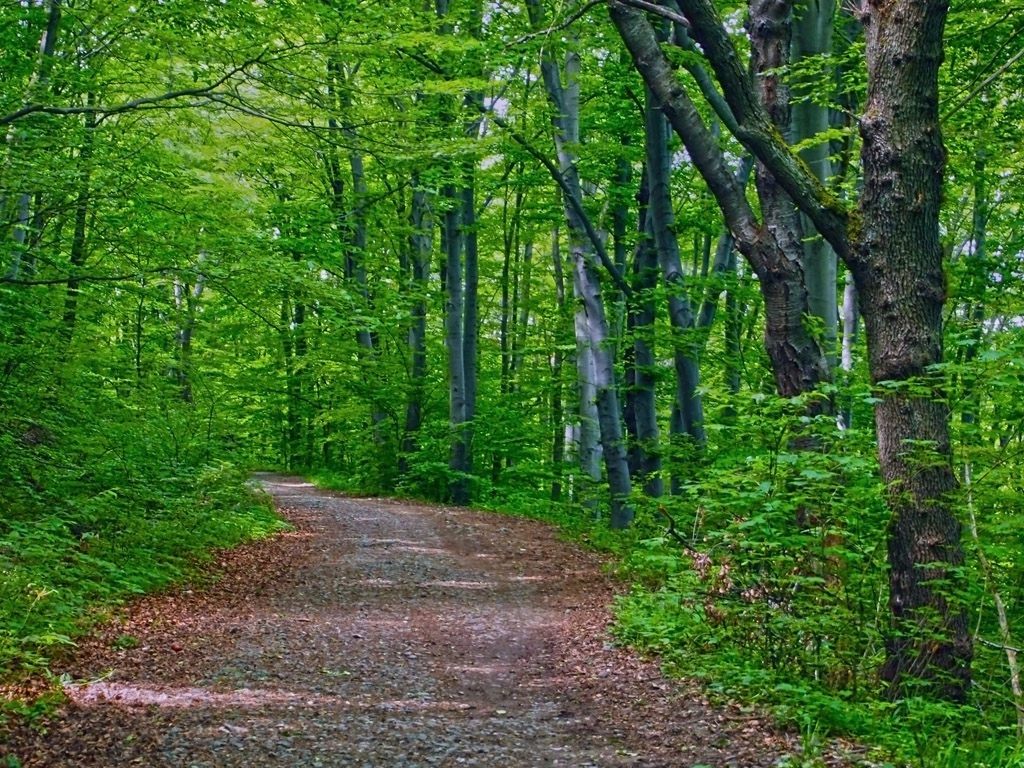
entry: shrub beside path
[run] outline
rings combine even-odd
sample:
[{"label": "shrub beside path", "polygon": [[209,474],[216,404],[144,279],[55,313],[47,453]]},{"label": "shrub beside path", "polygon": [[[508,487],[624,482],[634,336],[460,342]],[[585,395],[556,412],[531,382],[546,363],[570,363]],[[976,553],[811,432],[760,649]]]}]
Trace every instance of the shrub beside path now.
[{"label": "shrub beside path", "polygon": [[298,477],[261,474],[260,479],[296,530],[222,554],[218,579],[209,586],[141,599],[125,609],[122,619],[100,629],[55,671],[76,682],[66,687],[69,700],[43,727],[18,726],[0,741],[1,765],[40,768],[135,765],[198,768],[322,766],[353,768],[595,766],[734,766],[768,768],[796,749],[797,740],[736,709],[709,706],[691,686],[663,678],[658,666],[611,644],[607,631],[615,585],[603,572],[600,556],[556,539],[552,526],[514,517],[398,501],[344,497],[318,490]]}]

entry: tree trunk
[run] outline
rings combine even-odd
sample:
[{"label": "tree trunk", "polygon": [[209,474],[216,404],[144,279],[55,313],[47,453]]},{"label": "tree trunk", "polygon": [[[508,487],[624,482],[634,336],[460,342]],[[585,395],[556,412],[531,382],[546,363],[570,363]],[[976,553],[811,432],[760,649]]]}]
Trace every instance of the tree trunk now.
[{"label": "tree trunk", "polygon": [[27,193],[20,193],[17,198],[17,205],[15,217],[15,224],[13,230],[12,237],[14,244],[11,254],[11,261],[5,276],[9,280],[13,281],[18,279],[26,246],[28,232],[30,227],[30,206],[31,196]]},{"label": "tree trunk", "polygon": [[656,316],[655,291],[658,279],[658,255],[647,210],[649,193],[648,176],[645,170],[638,196],[641,204],[638,226],[641,237],[635,249],[633,264],[633,297],[630,302],[629,325],[633,340],[631,358],[627,367],[627,419],[633,423],[635,442],[631,449],[630,471],[643,486],[644,494],[658,498],[664,493],[664,483],[661,474],[662,465],[659,428],[657,423],[654,330]]},{"label": "tree trunk", "polygon": [[[353,185],[354,205],[352,211],[351,237],[346,254],[346,278],[353,281],[362,300],[365,312],[370,313],[374,304],[369,290],[365,260],[367,241],[366,201],[367,195],[363,158],[361,152],[353,151],[348,156]],[[368,382],[373,381],[377,355],[375,334],[369,326],[361,325],[357,331],[357,340],[363,351],[364,376]],[[380,446],[384,441],[382,423],[386,416],[373,394],[371,408],[371,420],[375,445]],[[368,387],[372,392],[376,388]]]},{"label": "tree trunk", "polygon": [[[179,279],[174,280],[174,297],[178,318],[178,328],[176,332],[177,356],[174,373],[178,384],[182,401],[189,404],[194,402],[192,383],[192,341],[197,311],[197,303],[204,291],[204,279],[202,274],[197,274],[195,284],[191,285]],[[139,322],[137,332],[139,339],[138,345],[141,349],[141,322]],[[204,254],[200,254],[199,260],[202,261]]]},{"label": "tree trunk", "polygon": [[446,205],[442,229],[442,240],[445,257],[446,286],[447,290],[445,323],[448,366],[450,449],[449,467],[452,473],[449,490],[451,501],[457,505],[464,506],[469,504],[468,463],[468,449],[466,431],[466,391],[463,325],[464,309],[463,294],[462,239],[460,235],[460,200],[453,185],[447,185],[441,193]]},{"label": "tree trunk", "polygon": [[561,344],[568,336],[568,326],[565,284],[560,247],[560,231],[557,223],[552,230],[552,257],[556,294],[556,304],[558,321],[554,344],[554,351],[551,358],[551,382],[552,469],[551,500],[555,502],[561,501],[563,471],[565,459],[566,427],[564,414],[562,377],[563,359]]},{"label": "tree trunk", "polygon": [[476,219],[475,166],[471,161],[464,165],[463,187],[461,191],[462,205],[460,226],[464,250],[463,325],[462,353],[465,392],[464,423],[463,431],[466,455],[464,471],[469,474],[473,473],[473,422],[475,415],[477,395],[478,291],[479,278],[478,269],[478,243]]},{"label": "tree trunk", "polygon": [[[580,400],[582,409],[589,400],[583,387],[594,386],[601,443],[611,498],[611,527],[627,528],[633,520],[634,511],[628,500],[631,490],[631,482],[622,431],[622,425],[607,316],[595,264],[597,260],[581,207],[582,188],[574,152],[579,140],[579,56],[571,51],[566,54],[563,73],[556,63],[550,50],[546,47],[541,66],[542,77],[549,100],[557,113],[553,116],[554,138],[562,180],[562,197],[574,269],[574,292],[579,303],[576,319],[577,335],[586,339],[578,361],[581,386]],[[537,0],[530,0],[528,7],[532,26],[536,29],[543,25],[543,10]]]},{"label": "tree trunk", "polygon": [[[586,310],[578,300],[574,318],[574,328],[576,344],[577,394],[579,424],[575,431],[575,450],[581,474],[580,494],[597,515],[596,499],[593,498],[594,488],[601,480],[600,462],[602,457],[596,383],[597,377],[592,340],[589,335]],[[579,300],[577,280],[574,267],[573,280],[574,296]],[[571,245],[570,250],[575,263],[577,252],[575,247]]]},{"label": "tree trunk", "polygon": [[403,443],[399,469],[402,474],[408,472],[408,457],[417,451],[417,435],[421,427],[427,363],[426,341],[427,296],[432,244],[432,215],[428,193],[418,186],[418,177],[414,176],[412,181],[413,191],[410,215],[411,232],[408,245],[411,257],[411,287],[412,299],[411,320],[408,337],[411,360],[410,384],[406,412]]},{"label": "tree trunk", "polygon": [[[695,319],[687,294],[678,243],[674,230],[675,223],[670,190],[671,161],[666,121],[650,88],[645,88],[645,139],[650,190],[649,213],[654,241],[668,297],[669,318],[672,329],[675,377],[675,393],[670,430],[674,444],[685,449],[688,442],[690,449],[702,450],[706,442],[702,399],[699,393],[698,345],[695,330]],[[672,488],[675,493],[681,484],[677,471],[672,472]]]},{"label": "tree trunk", "polygon": [[956,591],[963,560],[960,525],[953,514],[951,493],[958,487],[951,460],[948,407],[941,389],[941,375],[929,369],[942,361],[942,313],[946,292],[939,224],[945,156],[938,115],[938,70],[942,60],[942,36],[948,6],[945,0],[894,0],[884,7],[864,6],[868,76],[867,100],[860,123],[864,177],[860,208],[863,230],[854,271],[868,341],[870,374],[882,397],[875,410],[879,457],[892,515],[889,532],[890,601],[893,623],[883,675],[899,696],[921,685],[943,698],[961,702],[967,696],[972,648],[964,610]]},{"label": "tree trunk", "polygon": [[[70,266],[70,275],[67,280],[61,332],[64,344],[63,354],[67,356],[76,324],[80,282],[78,273],[85,264],[87,257],[86,231],[91,197],[91,180],[96,121],[95,114],[86,114],[83,141],[78,158],[78,188],[75,205],[75,221],[69,258]],[[87,103],[91,105],[95,99],[90,93],[87,98]]]},{"label": "tree trunk", "polygon": [[[831,246],[819,235],[807,215],[800,212],[800,226],[803,236],[803,265],[810,313],[821,321],[823,328],[823,344],[830,370],[835,370],[838,315],[837,296],[837,257]],[[804,58],[831,53],[837,0],[806,0],[798,7],[794,22],[790,58],[795,71]],[[791,105],[791,143],[797,144],[824,134],[830,127],[830,108],[813,97],[814,91],[821,88],[817,69],[814,77],[795,77],[791,86],[796,93]],[[820,137],[817,143],[800,151],[799,155],[818,179],[824,183],[832,177],[829,140]]]},{"label": "tree trunk", "polygon": [[286,397],[283,429],[282,452],[286,469],[292,470],[299,468],[302,420],[299,383],[296,374],[294,339],[292,333],[293,310],[290,293],[286,287],[281,298],[280,322],[280,334],[284,367]]}]

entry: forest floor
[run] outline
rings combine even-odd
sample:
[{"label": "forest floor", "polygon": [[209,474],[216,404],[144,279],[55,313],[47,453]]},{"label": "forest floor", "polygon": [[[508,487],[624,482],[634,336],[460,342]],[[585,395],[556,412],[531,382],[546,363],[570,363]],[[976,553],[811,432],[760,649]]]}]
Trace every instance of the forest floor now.
[{"label": "forest floor", "polygon": [[[769,720],[735,708],[710,705],[695,686],[663,677],[657,664],[611,643],[608,606],[620,585],[607,575],[600,556],[559,540],[553,527],[517,517],[388,500],[348,498],[321,491],[295,477],[263,475],[261,480],[295,530],[224,553],[212,583],[137,600],[88,639],[54,671],[65,676],[68,701],[45,722],[18,726],[0,742],[0,767],[145,766],[203,767],[334,766],[347,768],[597,766],[802,766],[798,736],[775,729]],[[835,754],[817,765],[846,765]]]}]

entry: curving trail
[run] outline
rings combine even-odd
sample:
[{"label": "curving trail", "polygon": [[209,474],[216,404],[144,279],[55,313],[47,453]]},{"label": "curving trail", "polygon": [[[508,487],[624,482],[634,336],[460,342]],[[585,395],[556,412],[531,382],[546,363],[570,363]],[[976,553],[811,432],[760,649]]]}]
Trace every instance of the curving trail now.
[{"label": "curving trail", "polygon": [[87,643],[63,671],[79,682],[65,688],[71,700],[44,733],[21,727],[0,744],[0,755],[15,756],[25,768],[96,766],[196,767],[333,766],[340,768],[599,766],[772,766],[794,748],[792,739],[735,710],[711,708],[691,689],[664,679],[655,666],[611,645],[605,631],[613,588],[597,556],[557,540],[550,526],[506,516],[385,500],[346,498],[319,491],[299,478],[263,474],[260,479],[297,530],[224,555],[221,578],[212,586],[143,599]]}]

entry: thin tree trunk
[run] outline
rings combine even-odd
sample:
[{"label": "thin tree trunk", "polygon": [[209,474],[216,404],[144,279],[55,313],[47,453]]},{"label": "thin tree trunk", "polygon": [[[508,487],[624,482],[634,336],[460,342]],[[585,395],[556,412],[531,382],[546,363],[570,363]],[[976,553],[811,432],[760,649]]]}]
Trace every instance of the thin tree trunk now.
[{"label": "thin tree trunk", "polygon": [[463,431],[466,455],[464,471],[468,474],[473,473],[473,421],[475,417],[477,397],[478,295],[479,274],[478,259],[478,241],[476,220],[475,167],[471,162],[464,165],[464,185],[461,191],[462,207],[460,225],[464,250],[463,325],[462,351],[465,398]]},{"label": "thin tree trunk", "polygon": [[419,187],[418,177],[414,176],[412,202],[410,212],[411,233],[409,237],[409,249],[411,256],[411,287],[412,297],[411,321],[408,336],[412,365],[408,399],[407,403],[402,454],[399,469],[402,474],[408,472],[408,457],[418,450],[417,436],[421,427],[427,365],[426,342],[427,296],[432,244],[432,213],[428,193]]},{"label": "thin tree trunk", "polygon": [[[178,318],[178,328],[176,332],[177,356],[174,373],[179,386],[180,395],[183,402],[190,404],[194,402],[192,383],[192,341],[197,311],[197,303],[203,294],[205,285],[203,275],[198,273],[194,286],[175,278],[174,285],[174,297]],[[203,261],[204,254],[200,253],[199,261]],[[141,334],[141,322],[137,333]]]},{"label": "thin tree trunk", "polygon": [[[687,441],[692,449],[703,450],[706,442],[702,399],[699,393],[699,348],[695,331],[695,319],[687,294],[678,243],[674,231],[675,224],[670,191],[670,159],[666,121],[650,88],[645,88],[645,138],[650,189],[649,214],[659,262],[668,296],[669,319],[672,330],[675,376],[675,395],[670,430],[674,444],[685,449]],[[672,491],[677,493],[682,481],[677,472],[672,472]]]},{"label": "thin tree trunk", "polygon": [[561,349],[562,340],[568,337],[568,328],[565,284],[560,247],[560,231],[557,223],[552,230],[552,258],[556,292],[556,305],[558,321],[551,363],[551,382],[552,469],[551,498],[552,502],[561,502],[566,439],[562,378],[563,356]]},{"label": "thin tree trunk", "polygon": [[301,438],[301,412],[300,400],[301,394],[295,372],[294,341],[291,328],[293,317],[293,311],[290,293],[286,287],[281,300],[280,321],[281,319],[280,334],[284,367],[286,402],[285,400],[285,418],[283,426],[283,456],[286,469],[298,469],[298,448]]},{"label": "thin tree trunk", "polygon": [[30,223],[30,207],[31,195],[27,193],[22,193],[17,196],[17,204],[15,220],[12,237],[14,244],[11,254],[11,261],[5,276],[9,280],[13,281],[18,279],[22,265]]},{"label": "thin tree trunk", "polygon": [[[857,342],[860,316],[858,309],[855,284],[852,274],[847,271],[844,292],[842,310],[842,345],[840,367],[843,373],[843,390],[847,389],[851,380],[854,362],[853,357],[853,351]],[[840,425],[842,429],[848,429],[852,427],[852,400],[848,394],[844,398],[844,402],[840,415]]]},{"label": "thin tree trunk", "polygon": [[[78,273],[85,264],[87,257],[86,231],[91,199],[91,180],[96,120],[94,114],[85,114],[85,130],[78,158],[78,188],[75,205],[75,222],[69,258],[70,268],[70,275],[67,280],[61,332],[64,343],[64,355],[68,355],[77,319],[78,300],[80,291],[80,279]],[[87,104],[91,105],[95,99],[90,93],[87,97]]]},{"label": "thin tree trunk", "polygon": [[[823,344],[830,370],[835,370],[838,314],[837,297],[837,257],[831,246],[819,236],[808,216],[800,213],[800,226],[803,237],[803,265],[810,313],[821,321],[823,329]],[[820,135],[819,142],[802,150],[799,155],[818,179],[823,183],[831,178],[830,142],[822,137],[830,127],[830,108],[811,96],[821,86],[822,72],[816,67],[813,78],[797,77],[790,86],[797,91],[791,105],[791,143],[799,144]],[[806,58],[827,55],[832,51],[832,38],[836,12],[836,0],[803,0],[797,10],[794,21],[790,58],[795,72],[800,72],[798,65]]]},{"label": "thin tree trunk", "polygon": [[631,359],[627,371],[627,419],[633,422],[635,445],[631,447],[635,454],[629,469],[643,486],[644,494],[658,498],[664,493],[664,483],[661,474],[662,465],[659,428],[657,423],[654,330],[656,316],[655,293],[659,273],[657,248],[654,241],[647,207],[649,198],[649,176],[645,170],[638,198],[641,202],[638,226],[641,236],[635,250],[633,268],[633,298],[630,303],[629,325],[633,338]]},{"label": "thin tree trunk", "polygon": [[[366,312],[372,311],[373,301],[369,289],[365,260],[367,244],[367,225],[365,208],[367,195],[363,157],[359,151],[352,151],[349,155],[349,163],[353,184],[354,206],[352,212],[351,239],[346,256],[346,277],[354,281]],[[365,377],[372,382],[376,365],[376,349],[377,341],[371,328],[362,324],[357,331],[357,341],[364,351],[363,356],[363,366],[369,370]],[[379,446],[384,442],[382,423],[387,416],[374,395],[371,410],[371,417],[374,443]]]},{"label": "thin tree trunk", "polygon": [[445,258],[446,285],[447,289],[445,322],[448,363],[450,448],[449,466],[452,473],[449,491],[452,502],[457,505],[464,506],[469,504],[468,465],[468,449],[466,433],[466,385],[465,381],[463,321],[464,316],[462,254],[462,239],[460,235],[460,201],[454,186],[448,184],[441,193],[446,203],[442,229],[442,241]]},{"label": "thin tree trunk", "polygon": [[513,391],[517,388],[518,376],[522,368],[532,306],[531,297],[532,262],[534,245],[531,233],[528,233],[528,238],[523,246],[523,254],[521,266],[521,272],[518,282],[519,287],[518,294],[518,323],[513,335],[512,362],[512,375]]}]

